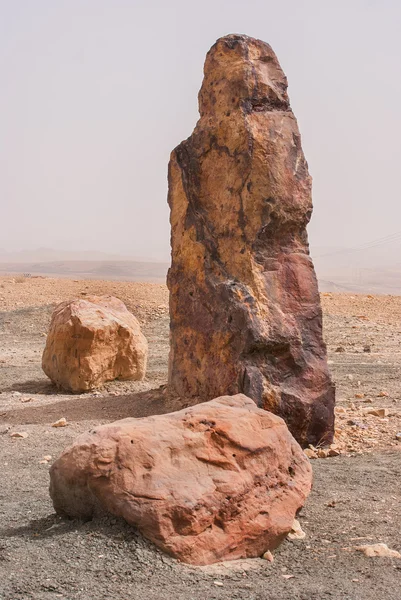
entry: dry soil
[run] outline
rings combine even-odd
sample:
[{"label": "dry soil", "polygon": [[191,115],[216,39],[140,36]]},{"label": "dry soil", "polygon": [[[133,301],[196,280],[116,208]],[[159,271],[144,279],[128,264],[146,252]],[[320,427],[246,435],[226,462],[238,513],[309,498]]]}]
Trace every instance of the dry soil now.
[{"label": "dry soil", "polygon": [[[336,443],[341,453],[339,457],[313,460],[315,487],[299,519],[307,535],[302,541],[286,541],[275,553],[274,563],[258,559],[200,568],[186,566],[160,553],[127,524],[112,517],[86,522],[60,520],[54,513],[48,493],[48,470],[52,461],[80,433],[98,424],[125,417],[162,413],[179,408],[164,393],[167,371],[168,337],[168,295],[164,285],[98,281],[74,281],[44,278],[0,278],[0,600],[114,600],[143,599],[184,600],[198,599],[289,600],[401,600],[401,558],[369,558],[354,549],[357,545],[381,542],[401,552],[401,441],[396,440],[401,428],[401,393],[399,385],[401,366],[401,297],[324,294],[322,298],[330,365],[337,387]],[[41,356],[51,312],[56,302],[88,294],[112,294],[120,297],[139,318],[150,347],[149,371],[145,382],[115,382],[94,393],[79,395],[60,394],[41,372]],[[68,426],[56,429],[50,425],[65,416]],[[386,409],[384,418],[368,414],[369,409]],[[12,438],[12,432],[26,433],[28,437]]]}]

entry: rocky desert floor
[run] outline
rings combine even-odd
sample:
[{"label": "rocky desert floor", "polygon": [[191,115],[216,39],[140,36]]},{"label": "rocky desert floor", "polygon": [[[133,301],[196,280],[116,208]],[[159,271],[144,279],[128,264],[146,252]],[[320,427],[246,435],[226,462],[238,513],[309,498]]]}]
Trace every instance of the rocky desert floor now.
[{"label": "rocky desert floor", "polygon": [[[165,285],[100,281],[78,281],[44,278],[0,277],[0,600],[121,600],[138,599],[189,600],[193,599],[294,600],[401,600],[401,558],[367,558],[356,546],[381,542],[401,552],[401,434],[401,341],[401,297],[323,294],[325,334],[332,373],[337,385],[336,457],[313,459],[314,489],[299,518],[307,537],[296,541],[285,541],[275,553],[273,563],[258,558],[200,568],[185,566],[159,552],[123,521],[111,517],[85,522],[63,520],[55,515],[48,492],[50,464],[78,434],[98,424],[130,416],[139,417],[177,409],[165,395],[168,348],[168,297]],[[150,364],[145,382],[115,382],[94,393],[73,396],[59,393],[41,372],[41,355],[52,310],[59,301],[91,294],[112,294],[122,299],[140,320],[150,348]],[[64,428],[51,425],[63,417],[68,421]],[[311,448],[311,456],[325,454]]]}]

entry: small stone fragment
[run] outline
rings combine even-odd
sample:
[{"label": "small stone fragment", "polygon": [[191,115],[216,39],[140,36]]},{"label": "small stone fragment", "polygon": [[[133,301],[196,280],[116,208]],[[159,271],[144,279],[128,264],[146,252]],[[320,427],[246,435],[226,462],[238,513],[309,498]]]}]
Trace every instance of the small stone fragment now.
[{"label": "small stone fragment", "polygon": [[10,437],[15,438],[26,438],[28,437],[28,433],[26,432],[15,432],[17,431],[10,433]]},{"label": "small stone fragment", "polygon": [[388,397],[389,395],[390,394],[386,391],[381,391],[378,395],[378,397]]},{"label": "small stone fragment", "polygon": [[317,453],[311,449],[309,448],[305,448],[304,451],[305,455],[310,459],[316,459],[317,457]]},{"label": "small stone fragment", "polygon": [[386,417],[388,414],[388,409],[384,408],[374,408],[366,410],[366,414],[382,418]]},{"label": "small stone fragment", "polygon": [[68,425],[68,423],[65,417],[63,417],[58,420],[51,425],[53,427],[64,427]]},{"label": "small stone fragment", "polygon": [[215,580],[217,581],[214,581],[214,585],[219,587],[223,587],[224,586],[223,582],[219,581]]},{"label": "small stone fragment", "polygon": [[386,557],[401,558],[401,554],[398,552],[389,548],[386,544],[382,543],[376,543],[378,544],[366,545],[358,546],[354,547],[355,550],[363,552],[367,557]]},{"label": "small stone fragment", "polygon": [[344,347],[342,346],[340,346],[336,348],[335,352],[338,353],[344,353],[346,351]]},{"label": "small stone fragment", "polygon": [[317,456],[318,454],[318,458],[327,458],[328,456],[328,450],[326,449],[320,448],[318,451]]},{"label": "small stone fragment", "polygon": [[397,432],[395,436],[395,437],[397,441],[401,441],[401,432]]},{"label": "small stone fragment", "polygon": [[274,561],[274,557],[271,551],[269,550],[263,554],[262,558],[268,561],[268,562],[272,562]]},{"label": "small stone fragment", "polygon": [[297,519],[294,519],[291,530],[287,535],[288,539],[293,540],[300,540],[305,538],[307,534],[303,531],[299,522]]},{"label": "small stone fragment", "polygon": [[363,351],[366,353],[370,353],[371,351],[371,347],[369,345],[365,345],[363,348]]},{"label": "small stone fragment", "polygon": [[341,453],[338,449],[332,448],[330,448],[328,452],[328,456],[331,457],[339,456]]}]

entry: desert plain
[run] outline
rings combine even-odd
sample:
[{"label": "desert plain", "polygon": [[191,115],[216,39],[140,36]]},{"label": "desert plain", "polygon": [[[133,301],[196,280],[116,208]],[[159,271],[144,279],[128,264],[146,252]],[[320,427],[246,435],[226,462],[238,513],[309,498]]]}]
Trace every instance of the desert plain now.
[{"label": "desert plain", "polygon": [[[286,540],[274,554],[273,563],[259,558],[201,567],[186,566],[158,551],[133,528],[110,515],[87,522],[63,520],[55,514],[48,492],[49,466],[77,435],[96,425],[127,417],[138,417],[169,412],[181,407],[166,394],[169,336],[168,293],[165,284],[153,283],[5,276],[0,279],[0,600],[148,599],[185,600],[198,599],[371,600],[381,597],[390,600],[401,599],[401,558],[366,557],[357,547],[366,544],[384,543],[400,553],[401,491],[401,296],[321,293],[324,317],[324,336],[328,348],[329,366],[337,388],[335,445],[339,456],[313,459],[314,489],[298,518],[306,536],[298,540]],[[42,373],[41,358],[51,315],[56,303],[73,298],[104,294],[119,297],[139,320],[149,343],[149,365],[144,382],[113,382],[94,392],[78,395],[60,393]],[[318,447],[310,451],[310,456],[324,455]],[[66,426],[53,427],[58,420],[65,419]]]}]

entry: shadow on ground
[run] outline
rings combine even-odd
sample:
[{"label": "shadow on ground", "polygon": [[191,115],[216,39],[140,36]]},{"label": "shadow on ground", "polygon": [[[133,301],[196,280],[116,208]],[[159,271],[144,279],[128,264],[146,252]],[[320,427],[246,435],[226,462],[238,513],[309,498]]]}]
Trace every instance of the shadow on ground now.
[{"label": "shadow on ground", "polygon": [[25,424],[45,424],[52,423],[63,415],[69,422],[92,421],[107,421],[132,417],[138,418],[173,412],[197,403],[196,399],[187,400],[183,402],[180,398],[169,395],[165,385],[158,388],[131,394],[117,396],[113,395],[103,396],[97,396],[89,395],[84,397],[71,395],[68,399],[63,400],[58,397],[54,402],[38,406],[26,405],[22,408],[12,409],[6,413],[6,419],[8,423],[16,425]]}]

